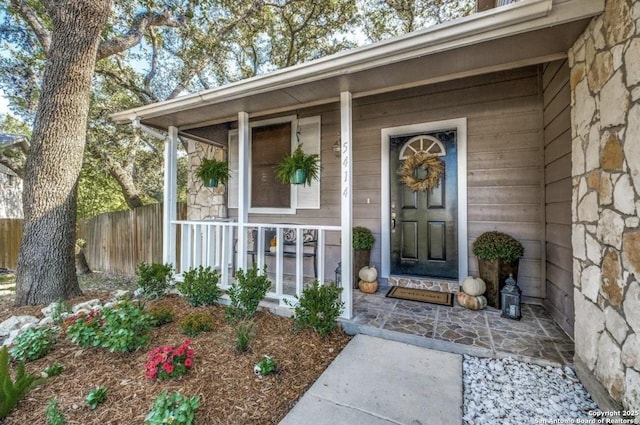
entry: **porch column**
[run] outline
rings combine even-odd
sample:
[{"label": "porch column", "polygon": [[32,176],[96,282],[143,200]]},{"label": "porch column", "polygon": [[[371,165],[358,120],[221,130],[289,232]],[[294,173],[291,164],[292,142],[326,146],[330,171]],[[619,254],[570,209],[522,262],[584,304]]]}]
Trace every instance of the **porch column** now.
[{"label": "porch column", "polygon": [[178,130],[175,126],[168,127],[168,135],[164,141],[164,180],[163,203],[163,263],[169,263],[176,267],[176,232],[175,228],[171,223],[177,219],[177,160]]},{"label": "porch column", "polygon": [[342,296],[345,306],[342,317],[351,320],[353,308],[352,304],[353,294],[353,272],[352,257],[353,253],[352,244],[352,96],[350,92],[341,92],[340,98],[341,142],[341,239],[341,260],[342,268],[341,281],[343,289]]},{"label": "porch column", "polygon": [[238,227],[237,266],[243,270],[247,270],[247,234],[246,230],[242,225],[248,222],[248,208],[249,196],[248,192],[249,150],[249,114],[243,111],[238,113],[238,162],[239,166],[238,171],[238,215],[237,219],[240,226]]}]

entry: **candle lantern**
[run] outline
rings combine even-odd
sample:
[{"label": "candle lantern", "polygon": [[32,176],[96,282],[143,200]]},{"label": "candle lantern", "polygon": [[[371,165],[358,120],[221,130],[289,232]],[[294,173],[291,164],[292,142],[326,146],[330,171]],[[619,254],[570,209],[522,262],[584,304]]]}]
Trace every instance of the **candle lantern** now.
[{"label": "candle lantern", "polygon": [[521,300],[521,291],[517,285],[516,281],[513,278],[511,273],[506,281],[506,284],[501,292],[501,300],[502,312],[501,316],[515,320],[520,320],[521,316],[521,310],[520,306]]}]

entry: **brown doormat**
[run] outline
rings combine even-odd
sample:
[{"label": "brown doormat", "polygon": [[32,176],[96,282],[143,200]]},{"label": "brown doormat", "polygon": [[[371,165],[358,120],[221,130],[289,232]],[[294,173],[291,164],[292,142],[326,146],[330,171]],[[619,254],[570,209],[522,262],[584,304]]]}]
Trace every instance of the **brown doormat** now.
[{"label": "brown doormat", "polygon": [[424,289],[407,288],[405,287],[393,286],[386,295],[386,297],[429,303],[448,306],[453,306],[453,293],[428,290]]}]

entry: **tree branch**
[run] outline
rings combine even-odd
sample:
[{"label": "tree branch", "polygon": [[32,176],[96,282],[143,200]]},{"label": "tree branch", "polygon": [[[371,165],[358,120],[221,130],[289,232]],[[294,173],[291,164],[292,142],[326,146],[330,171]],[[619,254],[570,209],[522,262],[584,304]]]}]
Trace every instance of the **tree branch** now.
[{"label": "tree branch", "polygon": [[146,75],[144,79],[144,88],[147,93],[152,93],[150,86],[152,81],[155,76],[157,71],[158,57],[158,43],[154,28],[149,28],[149,34],[151,41],[152,52],[151,65],[149,72]]},{"label": "tree branch", "polygon": [[131,27],[127,33],[123,36],[101,42],[98,49],[97,58],[99,60],[104,58],[131,48],[139,43],[143,35],[150,27],[155,26],[180,27],[186,25],[186,20],[182,18],[172,18],[167,10],[162,13],[154,12],[144,12],[140,13],[134,17]]},{"label": "tree branch", "polygon": [[19,16],[22,17],[33,31],[39,41],[45,55],[48,55],[51,43],[51,34],[45,27],[42,21],[38,17],[35,11],[23,0],[11,0],[11,4]]}]

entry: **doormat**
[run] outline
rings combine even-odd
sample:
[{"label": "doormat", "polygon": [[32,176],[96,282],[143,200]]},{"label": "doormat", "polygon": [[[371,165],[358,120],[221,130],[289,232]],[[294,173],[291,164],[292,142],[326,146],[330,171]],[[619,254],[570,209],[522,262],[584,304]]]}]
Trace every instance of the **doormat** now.
[{"label": "doormat", "polygon": [[412,288],[393,286],[386,295],[386,297],[429,303],[448,306],[453,306],[453,295],[452,293]]}]

